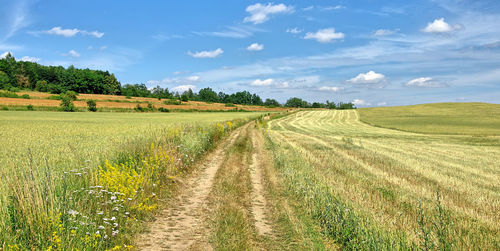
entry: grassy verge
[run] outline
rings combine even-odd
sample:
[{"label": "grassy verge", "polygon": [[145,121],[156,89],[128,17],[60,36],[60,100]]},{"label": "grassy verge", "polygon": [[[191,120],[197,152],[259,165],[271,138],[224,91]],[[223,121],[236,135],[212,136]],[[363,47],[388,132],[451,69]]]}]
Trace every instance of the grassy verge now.
[{"label": "grassy verge", "polygon": [[140,227],[142,221],[148,219],[156,210],[159,200],[168,196],[176,177],[189,172],[191,165],[226,134],[248,120],[234,120],[228,122],[197,126],[183,124],[149,132],[131,139],[122,144],[119,151],[96,167],[88,165],[68,170],[58,170],[46,161],[30,158],[10,169],[1,169],[2,177],[8,177],[1,188],[2,194],[0,198],[0,249],[11,250],[85,250],[92,249],[97,250],[130,248],[131,239]]},{"label": "grassy verge", "polygon": [[268,138],[268,143],[274,155],[275,167],[285,187],[285,195],[289,201],[300,201],[300,203],[292,204],[296,211],[304,211],[315,223],[321,229],[321,233],[335,241],[335,243],[347,249],[363,250],[416,249],[416,245],[409,242],[404,234],[394,232],[390,232],[379,228],[372,222],[368,219],[357,213],[349,203],[337,196],[326,180],[316,173],[310,163],[300,157],[299,153],[295,152],[292,148],[278,145]]},{"label": "grassy verge", "polygon": [[212,191],[211,200],[215,205],[212,223],[214,231],[212,238],[214,245],[217,250],[250,250],[255,244],[254,230],[252,226],[252,218],[249,211],[250,203],[250,194],[251,188],[248,167],[252,146],[247,129],[235,142],[233,146],[228,150],[226,158],[223,165],[218,171],[216,176],[214,190]]}]

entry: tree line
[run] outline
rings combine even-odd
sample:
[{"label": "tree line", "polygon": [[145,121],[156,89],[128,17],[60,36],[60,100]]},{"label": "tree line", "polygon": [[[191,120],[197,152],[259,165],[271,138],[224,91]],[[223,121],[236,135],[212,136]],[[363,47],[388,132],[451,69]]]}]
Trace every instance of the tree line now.
[{"label": "tree line", "polygon": [[255,105],[274,107],[315,108],[342,109],[352,109],[356,107],[351,103],[337,103],[331,102],[321,103],[317,102],[311,103],[296,97],[288,99],[285,104],[280,104],[276,99],[263,99],[255,93],[251,93],[247,91],[242,91],[230,94],[222,92],[216,92],[210,88],[203,88],[196,93],[190,89],[181,93],[177,92],[170,92],[167,88],[163,88],[159,86],[149,89],[145,84],[126,84],[122,86],[113,74],[106,71],[86,69],[78,69],[73,66],[66,68],[59,66],[46,66],[33,62],[17,61],[9,52],[4,58],[0,59],[0,89],[15,91],[26,89],[53,93],[57,94],[72,91],[79,93],[98,94],[107,94],[120,95],[132,97],[149,97],[161,99],[177,99],[183,101],[197,101],[232,104]]}]

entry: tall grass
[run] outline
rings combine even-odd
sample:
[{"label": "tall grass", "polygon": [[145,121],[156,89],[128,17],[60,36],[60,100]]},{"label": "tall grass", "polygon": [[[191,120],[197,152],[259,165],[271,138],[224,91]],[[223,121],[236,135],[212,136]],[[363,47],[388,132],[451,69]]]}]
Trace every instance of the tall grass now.
[{"label": "tall grass", "polygon": [[[132,248],[132,237],[139,228],[142,221],[151,216],[158,206],[159,199],[167,197],[177,177],[189,171],[194,162],[229,132],[248,120],[238,119],[226,122],[191,124],[176,124],[143,130],[141,134],[129,137],[117,143],[115,150],[102,155],[97,152],[79,153],[75,151],[74,156],[79,160],[63,162],[34,155],[30,152],[25,156],[5,161],[6,165],[0,171],[4,179],[0,188],[0,249],[11,250],[21,249],[49,250],[124,249]],[[72,168],[64,168],[65,163]],[[95,158],[86,160],[90,155]]]}]

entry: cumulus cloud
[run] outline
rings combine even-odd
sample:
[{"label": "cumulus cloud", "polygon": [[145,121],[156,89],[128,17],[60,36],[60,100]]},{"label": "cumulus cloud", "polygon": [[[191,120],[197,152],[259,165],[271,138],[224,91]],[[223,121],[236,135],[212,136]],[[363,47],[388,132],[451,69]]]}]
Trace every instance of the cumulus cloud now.
[{"label": "cumulus cloud", "polygon": [[77,29],[63,29],[60,27],[53,27],[52,29],[42,32],[44,33],[52,35],[58,35],[66,37],[72,37],[79,33],[80,31]]},{"label": "cumulus cloud", "polygon": [[[103,32],[95,31],[90,31],[75,29],[77,28],[71,29],[64,29],[60,27],[53,27],[53,28],[49,30],[43,31],[41,33],[52,35],[55,35],[67,37],[72,37],[80,33],[84,35],[92,36],[97,38],[101,38],[105,34]],[[38,34],[40,32],[34,32]]]},{"label": "cumulus cloud", "polygon": [[190,76],[185,79],[192,82],[195,82],[199,80],[200,78],[199,76],[193,75],[194,76]]},{"label": "cumulus cloud", "polygon": [[378,105],[376,106],[383,106],[387,105],[387,102],[380,102],[376,104]]},{"label": "cumulus cloud", "polygon": [[294,10],[292,6],[287,6],[283,4],[277,4],[275,5],[271,3],[269,3],[266,5],[260,3],[256,3],[258,4],[251,5],[246,8],[246,12],[250,13],[250,16],[244,18],[244,22],[251,22],[255,24],[258,24],[263,23],[269,20],[269,16],[276,14],[285,13],[292,13]]},{"label": "cumulus cloud", "polygon": [[264,46],[263,44],[253,43],[251,45],[247,47],[247,50],[252,51],[259,51],[263,50]]},{"label": "cumulus cloud", "polygon": [[358,106],[367,106],[372,104],[365,101],[366,100],[359,99],[355,99],[351,102],[355,105]]},{"label": "cumulus cloud", "polygon": [[374,37],[375,36],[384,36],[391,35],[399,31],[399,29],[392,30],[388,29],[380,29],[373,32]]},{"label": "cumulus cloud", "polygon": [[71,51],[68,51],[68,53],[64,53],[63,56],[79,57],[80,57],[80,55],[77,51],[73,50],[69,50]]},{"label": "cumulus cloud", "polygon": [[302,30],[301,30],[296,27],[294,28],[288,28],[286,31],[287,33],[298,34],[304,31]]},{"label": "cumulus cloud", "polygon": [[452,26],[445,22],[444,18],[439,18],[441,19],[436,19],[432,22],[428,23],[426,27],[422,30],[425,32],[430,33],[445,33],[457,30],[461,30],[459,29],[463,28],[459,25],[454,25]]},{"label": "cumulus cloud", "polygon": [[335,32],[335,28],[329,28],[325,29],[321,29],[316,32],[309,32],[305,35],[304,39],[314,39],[321,43],[327,43],[332,42],[332,41],[337,39],[341,39],[345,37],[344,33],[340,32]]},{"label": "cumulus cloud", "polygon": [[196,87],[195,85],[180,85],[175,87],[174,88],[173,86],[172,91],[178,92],[182,92],[190,90],[189,89],[193,90],[197,88]]},{"label": "cumulus cloud", "polygon": [[40,61],[40,58],[25,56],[21,58],[20,61],[31,62],[36,62]]},{"label": "cumulus cloud", "polygon": [[420,77],[422,78],[417,78],[409,81],[409,82],[406,83],[406,86],[411,87],[432,88],[434,88],[445,87],[446,85],[440,82],[436,81],[429,77]]},{"label": "cumulus cloud", "polygon": [[336,92],[343,90],[345,88],[339,87],[326,86],[322,86],[317,89],[320,91]]},{"label": "cumulus cloud", "polygon": [[377,73],[373,71],[370,71],[366,73],[361,73],[359,74],[355,77],[349,80],[348,81],[348,82],[356,84],[378,84],[384,81],[385,80],[385,76],[383,74]]},{"label": "cumulus cloud", "polygon": [[257,79],[250,83],[250,86],[261,87],[265,87],[272,86],[278,88],[287,88],[289,87],[289,83],[286,81],[277,81],[271,78],[263,80],[260,79]]},{"label": "cumulus cloud", "polygon": [[0,59],[2,59],[6,57],[9,53],[12,55],[12,53],[7,51],[8,52],[5,52],[1,54],[0,55]]},{"label": "cumulus cloud", "polygon": [[189,55],[195,58],[215,58],[222,54],[223,54],[224,51],[220,48],[217,49],[212,51],[206,51],[194,52],[189,51],[188,54]]},{"label": "cumulus cloud", "polygon": [[269,78],[269,79],[262,80],[258,79],[255,80],[249,85],[254,86],[269,86],[273,84],[274,84],[274,79]]}]

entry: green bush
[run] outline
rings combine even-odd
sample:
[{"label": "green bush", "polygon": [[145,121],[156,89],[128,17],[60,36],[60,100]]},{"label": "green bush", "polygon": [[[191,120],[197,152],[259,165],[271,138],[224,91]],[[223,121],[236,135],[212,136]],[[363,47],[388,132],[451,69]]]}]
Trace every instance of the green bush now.
[{"label": "green bush", "polygon": [[164,112],[170,112],[170,110],[166,108],[161,107],[157,109],[159,110],[157,111]]},{"label": "green bush", "polygon": [[31,105],[27,105],[27,110],[31,111],[35,110],[34,109],[33,105],[29,104]]},{"label": "green bush", "polygon": [[73,102],[74,101],[76,100],[76,93],[72,91],[68,91],[64,94],[62,94],[60,95],[61,99],[61,104],[60,102],[61,109],[62,111],[71,112],[75,111],[76,110]]},{"label": "green bush", "polygon": [[232,103],[227,103],[226,102],[225,107],[236,107],[236,105]]},{"label": "green bush", "polygon": [[19,97],[16,93],[9,91],[0,91],[0,97],[15,98],[19,98]]},{"label": "green bush", "polygon": [[166,105],[180,105],[182,104],[181,101],[173,99],[168,99],[162,102]]},{"label": "green bush", "polygon": [[86,102],[88,107],[88,110],[92,112],[96,112],[97,110],[97,108],[96,101],[91,99],[90,100],[86,100],[88,101]]},{"label": "green bush", "polygon": [[28,94],[24,94],[19,97],[25,99],[30,99],[30,96]]}]

